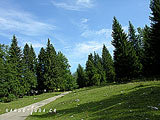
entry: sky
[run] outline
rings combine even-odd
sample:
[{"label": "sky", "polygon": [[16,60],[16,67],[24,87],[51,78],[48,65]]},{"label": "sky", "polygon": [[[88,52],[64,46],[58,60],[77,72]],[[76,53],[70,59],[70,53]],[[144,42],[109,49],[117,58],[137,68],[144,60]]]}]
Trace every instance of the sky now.
[{"label": "sky", "polygon": [[114,48],[111,43],[112,39],[111,35],[112,31],[112,27],[113,17],[116,16],[126,33],[128,28],[128,22],[131,21],[135,28],[140,27],[144,28],[145,24],[150,25],[150,21],[149,18],[150,14],[149,3],[150,0],[0,0],[0,44],[10,45],[12,37],[15,33],[18,43],[22,50],[26,43],[31,44],[34,48],[37,56],[41,47],[46,47],[47,42],[48,38],[49,38],[57,51],[61,51],[68,59],[71,66],[71,73],[75,72],[78,64],[81,64],[84,68],[89,54],[94,52],[101,54],[103,44],[105,44],[112,56]]}]

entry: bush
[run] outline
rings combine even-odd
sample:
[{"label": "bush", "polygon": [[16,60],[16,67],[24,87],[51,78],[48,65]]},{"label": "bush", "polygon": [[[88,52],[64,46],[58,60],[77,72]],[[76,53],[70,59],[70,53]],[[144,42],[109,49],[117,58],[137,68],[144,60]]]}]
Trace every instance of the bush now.
[{"label": "bush", "polygon": [[14,100],[16,98],[14,94],[9,94],[8,97],[4,97],[0,100],[3,102],[10,102]]}]

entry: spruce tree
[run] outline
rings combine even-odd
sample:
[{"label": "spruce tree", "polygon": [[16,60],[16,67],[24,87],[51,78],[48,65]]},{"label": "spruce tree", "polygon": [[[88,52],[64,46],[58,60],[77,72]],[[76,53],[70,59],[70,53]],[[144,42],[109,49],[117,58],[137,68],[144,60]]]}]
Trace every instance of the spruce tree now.
[{"label": "spruce tree", "polygon": [[17,97],[19,97],[21,95],[23,96],[25,93],[25,87],[24,89],[25,83],[23,77],[23,70],[22,72],[23,68],[22,57],[22,53],[20,47],[18,45],[17,39],[15,35],[13,35],[13,37],[11,45],[9,49],[9,61],[8,59],[10,66],[11,64],[11,69],[14,71],[12,83],[13,83],[10,88],[12,89],[11,92],[12,90],[12,94],[13,94]]},{"label": "spruce tree", "polygon": [[151,68],[150,66],[150,71],[152,71],[151,75],[156,76],[158,75],[159,77],[160,73],[159,69],[160,67],[160,46],[159,48],[160,42],[160,16],[159,18],[160,14],[160,1],[158,0],[151,0],[150,6],[151,10],[151,14],[150,18],[151,22],[151,29],[150,38],[148,40],[149,47],[151,54],[150,52],[151,56],[150,56],[152,60],[153,61],[149,61],[150,64],[152,64]]},{"label": "spruce tree", "polygon": [[4,97],[7,97],[9,93],[9,81],[5,78],[7,78],[6,75],[6,69],[7,69],[5,65],[6,63],[6,59],[5,61],[6,57],[6,53],[4,49],[5,46],[0,44],[0,100],[3,101]]},{"label": "spruce tree", "polygon": [[144,28],[143,30],[142,28],[142,33],[143,39],[142,37],[143,43],[143,55],[142,53],[143,57],[142,63],[143,65],[143,75],[146,77],[151,77],[153,74],[153,69],[155,68],[152,68],[154,63],[154,59],[153,55],[154,53],[153,49],[151,52],[150,41],[151,28],[146,25]]},{"label": "spruce tree", "polygon": [[35,75],[36,73],[36,67],[37,61],[35,52],[32,46],[33,45],[30,45],[29,56],[29,63],[30,61],[29,65],[30,63],[29,67],[30,65],[30,69]]},{"label": "spruce tree", "polygon": [[2,45],[0,45],[0,75],[1,73],[0,78],[0,97],[1,101],[5,102],[9,102],[15,99],[15,96],[13,91],[15,90],[14,87],[15,89],[14,85],[16,85],[14,79],[15,72],[12,68],[12,66],[11,68],[12,64],[10,64],[8,60],[9,60],[8,50],[8,46]]},{"label": "spruce tree", "polygon": [[106,81],[109,82],[114,82],[115,76],[114,66],[112,58],[108,50],[105,45],[103,45],[102,56],[102,60],[103,68],[105,72],[106,76]]},{"label": "spruce tree", "polygon": [[137,56],[141,55],[140,54],[140,51],[141,43],[142,42],[138,41],[138,36],[136,35],[136,31],[134,27],[130,21],[129,22],[128,36],[128,39],[129,41],[133,46],[136,52]]},{"label": "spruce tree", "polygon": [[47,46],[45,52],[46,50],[45,57],[46,57],[45,60],[45,72],[44,76],[45,80],[44,84],[46,85],[48,91],[49,90],[53,91],[57,90],[58,86],[59,88],[58,83],[60,79],[59,74],[60,74],[58,68],[59,68],[57,59],[57,55],[55,50],[52,44],[51,45],[49,38],[48,41]]},{"label": "spruce tree", "polygon": [[58,67],[59,73],[59,79],[60,77],[58,84],[58,88],[61,90],[70,90],[74,88],[75,86],[76,88],[76,82],[74,78],[73,80],[73,76],[71,74],[70,70],[70,66],[68,62],[68,59],[64,56],[62,52],[58,52],[57,57],[58,65],[59,69]]},{"label": "spruce tree", "polygon": [[94,76],[96,73],[96,69],[94,65],[94,61],[92,53],[88,56],[88,59],[86,63],[86,76],[87,74],[86,82],[87,86],[90,86],[95,85],[96,81],[94,80],[97,80],[97,84],[100,80],[99,75],[98,76],[97,74],[98,78],[99,79],[93,79],[93,76],[95,78],[95,76]]},{"label": "spruce tree", "polygon": [[122,27],[119,23],[115,17],[114,16],[113,25],[113,30],[112,35],[113,39],[112,44],[115,48],[114,53],[114,64],[115,68],[116,78],[118,81],[130,81],[128,80],[134,78],[138,76],[142,68],[142,66],[139,61],[135,51],[131,43],[127,41],[127,36]]},{"label": "spruce tree", "polygon": [[94,78],[95,80],[93,81],[98,82],[93,84],[99,85],[101,84],[105,85],[106,83],[106,74],[103,68],[102,62],[102,58],[96,53],[94,51],[93,61],[94,59],[94,66],[96,71],[95,72]]},{"label": "spruce tree", "polygon": [[34,70],[30,68],[34,68],[32,67],[36,65],[31,61],[32,56],[30,47],[29,47],[27,43],[24,47],[23,52],[23,59],[22,57],[23,63],[23,70],[24,80],[25,84],[26,92],[28,92],[28,94],[32,92],[33,94],[33,89],[35,89],[37,84],[37,80],[35,72],[35,67]]},{"label": "spruce tree", "polygon": [[85,72],[82,66],[79,64],[77,70],[77,83],[80,89],[81,88],[86,86],[86,77]]},{"label": "spruce tree", "polygon": [[46,60],[45,53],[46,55],[45,50],[43,47],[40,49],[40,52],[38,56],[37,67],[36,68],[36,72],[37,78],[38,88],[36,89],[40,90],[38,91],[42,93],[44,90],[45,88],[46,90],[46,87],[44,83],[45,81],[44,74],[45,76],[45,58]]}]

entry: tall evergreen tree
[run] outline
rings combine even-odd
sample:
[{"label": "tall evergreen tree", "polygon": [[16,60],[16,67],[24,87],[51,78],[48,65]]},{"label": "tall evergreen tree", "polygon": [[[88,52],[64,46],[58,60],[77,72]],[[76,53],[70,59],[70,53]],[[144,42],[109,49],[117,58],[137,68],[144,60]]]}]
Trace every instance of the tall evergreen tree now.
[{"label": "tall evergreen tree", "polygon": [[29,62],[30,55],[29,57],[30,51],[30,49],[28,44],[26,43],[23,50],[23,60],[25,65],[30,69],[30,62],[29,64],[30,60]]},{"label": "tall evergreen tree", "polygon": [[8,68],[6,66],[7,62],[6,64],[7,60],[6,62],[6,54],[7,56],[5,46],[0,44],[0,100],[3,101],[4,97],[8,97],[9,93],[9,88],[10,90],[9,85],[9,83],[11,79],[8,80],[7,77],[9,78],[10,77],[5,74],[7,74],[6,71]]},{"label": "tall evergreen tree", "polygon": [[[105,85],[106,83],[106,74],[103,68],[102,62],[102,58],[97,54],[94,52],[93,61],[94,59],[94,65],[96,72],[95,70],[96,74],[94,75],[95,79],[95,80],[93,81],[98,82],[94,84],[98,85],[102,84]],[[101,79],[99,80],[95,81],[97,80],[96,79]]]},{"label": "tall evergreen tree", "polygon": [[58,86],[58,83],[60,79],[59,76],[60,76],[59,73],[60,75],[58,68],[59,68],[58,66],[57,55],[55,50],[52,44],[51,45],[49,38],[48,41],[47,46],[45,52],[46,50],[45,61],[45,75],[44,73],[45,82],[44,82],[47,88],[47,90],[53,90],[51,91],[57,90]]},{"label": "tall evergreen tree", "polygon": [[148,40],[148,45],[151,47],[149,47],[151,54],[150,52],[151,56],[149,57],[153,58],[151,62],[150,60],[150,62],[152,65],[150,69],[150,71],[152,71],[151,75],[157,76],[158,75],[159,77],[160,73],[159,69],[160,67],[160,46],[159,48],[160,42],[160,1],[158,0],[151,0],[150,7],[152,12],[151,13],[150,19],[151,21],[151,29],[150,38]]},{"label": "tall evergreen tree", "polygon": [[139,74],[142,68],[142,66],[139,61],[135,51],[131,44],[127,40],[127,36],[125,32],[123,31],[122,27],[119,23],[115,17],[114,16],[113,25],[113,30],[112,35],[113,39],[112,44],[115,48],[114,53],[114,65],[115,67],[116,79],[121,81],[123,80],[127,80],[128,82],[128,79],[137,77]]},{"label": "tall evergreen tree", "polygon": [[56,84],[58,84],[58,88],[61,90],[71,90],[75,88],[76,86],[76,82],[74,78],[73,80],[73,76],[71,74],[70,70],[70,66],[68,62],[68,59],[62,54],[64,53],[58,52],[57,57],[58,65],[59,69],[58,67],[59,73],[59,78],[60,78],[58,83]]},{"label": "tall evergreen tree", "polygon": [[38,58],[36,70],[37,78],[38,88],[39,92],[43,92],[44,90],[45,88],[46,90],[46,87],[44,83],[45,81],[44,75],[45,73],[45,53],[46,55],[45,50],[43,47],[40,49],[40,52],[38,56]]},{"label": "tall evergreen tree", "polygon": [[143,55],[142,53],[143,57],[142,55],[143,61],[142,59],[143,69],[143,75],[147,77],[149,76],[150,78],[153,74],[153,69],[152,69],[154,61],[153,63],[154,60],[152,59],[154,59],[153,54],[154,54],[153,49],[151,52],[150,43],[150,38],[151,30],[149,26],[148,28],[147,24],[144,28],[143,30],[142,28],[142,34],[143,38],[142,36],[143,44]]},{"label": "tall evergreen tree", "polygon": [[31,60],[32,56],[30,47],[29,47],[27,43],[24,47],[23,52],[23,57],[22,59],[24,64],[23,65],[23,71],[25,86],[26,92],[30,92],[29,93],[33,92],[33,89],[35,89],[37,84],[37,80],[35,71],[35,67],[33,71],[33,66],[35,66],[35,65]]},{"label": "tall evergreen tree", "polygon": [[37,61],[35,52],[32,46],[33,45],[30,45],[29,56],[29,63],[30,61],[29,65],[30,63],[29,67],[30,65],[30,69],[35,75],[36,73],[36,67]]},{"label": "tall evergreen tree", "polygon": [[[93,81],[93,77],[96,72],[96,69],[94,65],[94,62],[92,52],[89,56],[88,54],[88,59],[86,63],[86,73],[87,77],[86,78],[86,82],[87,86],[91,86],[94,85],[95,82]],[[96,80],[100,81],[99,78]]]},{"label": "tall evergreen tree", "polygon": [[107,82],[113,82],[115,78],[115,74],[113,61],[111,56],[108,50],[105,45],[103,45],[102,56],[102,61],[104,72],[105,70],[106,78]]},{"label": "tall evergreen tree", "polygon": [[86,77],[85,72],[82,66],[79,64],[77,70],[77,83],[79,86],[79,88],[85,87],[86,85]]},{"label": "tall evergreen tree", "polygon": [[140,52],[141,43],[142,42],[138,41],[138,36],[136,35],[136,31],[134,27],[130,21],[129,20],[129,24],[128,35],[128,39],[129,41],[133,46],[136,52],[137,56],[141,53]]},{"label": "tall evergreen tree", "polygon": [[24,95],[25,93],[25,87],[24,89],[25,83],[23,77],[23,71],[22,73],[23,68],[22,61],[22,53],[20,47],[19,48],[18,43],[15,35],[14,34],[11,45],[9,49],[9,61],[8,59],[10,66],[11,64],[11,67],[14,72],[13,77],[14,75],[12,82],[13,83],[10,88],[13,90],[11,90],[13,94],[17,97],[19,97],[19,95]]}]

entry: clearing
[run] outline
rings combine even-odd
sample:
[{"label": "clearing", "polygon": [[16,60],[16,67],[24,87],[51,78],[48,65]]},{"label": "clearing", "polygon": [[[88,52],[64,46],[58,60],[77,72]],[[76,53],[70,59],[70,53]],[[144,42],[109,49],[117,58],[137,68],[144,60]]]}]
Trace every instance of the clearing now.
[{"label": "clearing", "polygon": [[[41,109],[45,109],[47,111],[43,112],[38,112],[34,113],[27,118],[27,120],[65,120],[100,120],[159,120],[160,118],[160,81],[150,81],[146,82],[137,82],[124,84],[114,85],[110,85],[103,87],[92,87],[79,89],[75,90],[71,93],[42,107]],[[56,113],[49,113],[50,109],[56,109]]]}]

